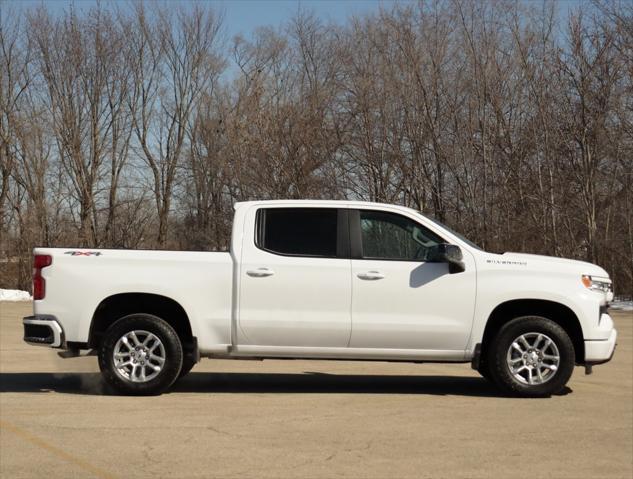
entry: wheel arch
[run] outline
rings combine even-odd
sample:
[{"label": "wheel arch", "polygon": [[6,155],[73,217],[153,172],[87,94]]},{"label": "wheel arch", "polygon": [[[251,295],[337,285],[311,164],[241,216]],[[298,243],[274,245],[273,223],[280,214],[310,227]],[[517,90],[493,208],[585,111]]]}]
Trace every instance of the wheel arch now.
[{"label": "wheel arch", "polygon": [[495,307],[488,318],[483,334],[481,350],[483,358],[487,347],[494,336],[504,324],[517,317],[531,315],[542,316],[553,321],[563,328],[569,336],[574,346],[576,364],[583,364],[585,356],[584,345],[584,338],[580,322],[576,314],[567,306],[558,302],[540,299],[517,299],[504,302]]},{"label": "wheel arch", "polygon": [[92,349],[100,346],[103,334],[111,324],[122,317],[137,313],[150,314],[160,317],[172,326],[178,335],[185,350],[193,348],[197,349],[196,339],[193,334],[190,320],[184,308],[174,299],[158,294],[134,292],[136,293],[121,293],[112,295],[102,300],[94,311],[91,321],[88,344]]}]

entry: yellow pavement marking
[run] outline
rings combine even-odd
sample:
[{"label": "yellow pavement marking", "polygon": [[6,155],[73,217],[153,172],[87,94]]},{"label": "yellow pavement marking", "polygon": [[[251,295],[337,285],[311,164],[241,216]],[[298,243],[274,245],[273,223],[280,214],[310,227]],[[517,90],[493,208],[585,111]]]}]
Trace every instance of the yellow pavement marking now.
[{"label": "yellow pavement marking", "polygon": [[56,456],[85,470],[102,479],[114,479],[115,476],[89,463],[82,459],[78,458],[51,444],[21,428],[3,420],[4,421],[0,421],[0,429],[5,429],[10,431],[31,443],[44,449]]}]

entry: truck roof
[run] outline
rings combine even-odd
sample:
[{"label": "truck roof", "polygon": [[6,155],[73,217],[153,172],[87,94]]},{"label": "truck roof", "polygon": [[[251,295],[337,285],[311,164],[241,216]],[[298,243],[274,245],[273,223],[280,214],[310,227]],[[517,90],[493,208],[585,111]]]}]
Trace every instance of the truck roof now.
[{"label": "truck roof", "polygon": [[265,200],[238,202],[234,204],[234,209],[255,205],[279,205],[298,206],[302,205],[332,207],[368,207],[396,208],[419,213],[419,212],[411,208],[400,205],[389,204],[385,203],[372,202],[352,200],[319,200],[297,199],[280,199],[276,200]]}]

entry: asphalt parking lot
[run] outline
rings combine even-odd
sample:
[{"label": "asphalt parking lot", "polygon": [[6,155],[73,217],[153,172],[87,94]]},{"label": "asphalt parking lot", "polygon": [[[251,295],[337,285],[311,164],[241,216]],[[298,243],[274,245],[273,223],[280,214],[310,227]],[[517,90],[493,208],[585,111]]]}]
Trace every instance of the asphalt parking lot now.
[{"label": "asphalt parking lot", "polygon": [[631,478],[633,474],[633,313],[613,313],[620,336],[616,356],[611,363],[596,368],[590,377],[577,367],[565,394],[547,399],[518,399],[502,397],[466,365],[451,365],[308,361],[203,361],[171,391],[159,397],[139,398],[104,395],[95,357],[60,360],[52,350],[27,346],[22,341],[21,317],[28,314],[32,305],[28,303],[0,303],[0,476],[9,478],[128,477],[308,477],[388,478],[395,477]]}]

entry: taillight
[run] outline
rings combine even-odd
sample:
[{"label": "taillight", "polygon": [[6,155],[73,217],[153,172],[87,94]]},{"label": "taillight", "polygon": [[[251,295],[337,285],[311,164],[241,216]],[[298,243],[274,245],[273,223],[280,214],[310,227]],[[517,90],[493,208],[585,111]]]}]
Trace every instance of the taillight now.
[{"label": "taillight", "polygon": [[52,264],[52,257],[49,255],[34,255],[33,282],[33,296],[34,300],[42,300],[45,296],[45,280],[42,276],[42,269]]}]

